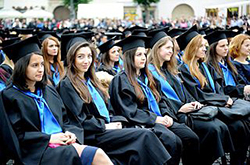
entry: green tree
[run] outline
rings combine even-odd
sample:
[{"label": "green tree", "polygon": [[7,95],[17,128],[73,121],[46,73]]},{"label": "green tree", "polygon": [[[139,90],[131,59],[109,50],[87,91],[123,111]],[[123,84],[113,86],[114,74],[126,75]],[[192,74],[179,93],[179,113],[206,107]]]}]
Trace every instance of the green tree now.
[{"label": "green tree", "polygon": [[93,0],[64,0],[64,4],[65,6],[69,6],[70,7],[71,17],[73,19],[75,19],[75,11],[77,10],[78,4],[85,4],[90,2],[91,1]]},{"label": "green tree", "polygon": [[132,0],[136,3],[138,3],[138,4],[143,6],[145,11],[146,16],[146,20],[145,20],[147,24],[149,20],[149,8],[152,2],[153,3],[157,3],[161,0]]}]

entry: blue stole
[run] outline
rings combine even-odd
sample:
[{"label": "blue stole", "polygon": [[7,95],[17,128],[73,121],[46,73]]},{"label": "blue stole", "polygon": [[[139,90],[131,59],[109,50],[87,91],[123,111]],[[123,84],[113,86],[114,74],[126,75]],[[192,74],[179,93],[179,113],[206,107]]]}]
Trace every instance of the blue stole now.
[{"label": "blue stole", "polygon": [[178,64],[182,64],[183,63],[182,58],[182,56],[184,52],[183,51],[179,51],[181,52],[178,52],[176,57]]},{"label": "blue stole", "polygon": [[6,84],[4,82],[0,81],[0,91],[2,91],[6,86]]},{"label": "blue stole", "polygon": [[215,87],[215,85],[212,77],[211,74],[208,69],[205,63],[203,62],[202,61],[202,65],[205,70],[205,74],[207,75],[209,82],[213,90],[213,92],[216,92]]},{"label": "blue stole", "polygon": [[5,59],[5,54],[2,49],[1,51],[0,49],[0,54],[1,54],[3,62]]},{"label": "blue stole", "polygon": [[[203,62],[202,61],[202,65],[205,71],[205,73],[208,79],[214,93],[216,90],[215,89],[215,85],[211,75],[205,63]],[[199,80],[194,76],[192,76],[194,80],[195,80],[198,85],[199,88],[201,88],[201,86]],[[190,71],[188,65],[186,64],[184,64],[189,71]]]},{"label": "blue stole", "polygon": [[35,102],[39,112],[39,115],[41,123],[41,132],[48,134],[55,134],[63,131],[62,130],[62,129],[58,122],[50,110],[48,105],[46,101],[43,97],[43,94],[41,89],[37,89],[37,94],[35,94],[29,91],[23,91],[19,89],[14,85],[13,86],[14,88],[28,96],[34,99]]},{"label": "blue stole", "polygon": [[114,66],[113,69],[115,72],[115,73],[119,73],[121,70],[119,66]]},{"label": "blue stole", "polygon": [[124,67],[124,63],[122,59],[119,57],[119,65],[123,68]]},{"label": "blue stole", "polygon": [[162,116],[157,102],[153,94],[150,89],[147,85],[148,85],[148,79],[146,75],[145,76],[145,84],[140,80],[137,78],[138,83],[140,84],[142,89],[144,93],[147,98],[149,110],[154,113],[158,116]]},{"label": "blue stole", "polygon": [[98,110],[100,115],[106,118],[104,119],[109,123],[110,121],[109,112],[103,99],[99,93],[96,89],[92,84],[90,79],[87,79],[86,84],[91,95],[93,101]]},{"label": "blue stole", "polygon": [[149,69],[152,73],[155,78],[159,81],[160,81],[161,87],[161,89],[164,94],[167,98],[181,102],[181,101],[175,91],[169,83],[161,76],[160,76],[153,65],[154,64],[149,64],[148,67]]},{"label": "blue stole", "polygon": [[60,80],[60,75],[58,69],[58,67],[56,67],[56,69],[52,66],[54,65],[50,65],[50,67],[52,74],[53,81],[56,86],[59,82]]},{"label": "blue stole", "polygon": [[223,74],[226,86],[228,85],[235,86],[236,86],[236,84],[230,70],[229,70],[227,65],[225,61],[225,65],[224,65],[219,62],[219,65],[223,72]]}]

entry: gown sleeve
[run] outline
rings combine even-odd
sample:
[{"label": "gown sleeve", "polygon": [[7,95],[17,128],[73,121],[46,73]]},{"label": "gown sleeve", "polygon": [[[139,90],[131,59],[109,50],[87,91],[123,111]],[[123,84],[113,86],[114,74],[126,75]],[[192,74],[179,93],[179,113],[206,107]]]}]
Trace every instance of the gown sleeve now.
[{"label": "gown sleeve", "polygon": [[110,85],[110,87],[109,91],[111,103],[118,115],[122,115],[128,119],[130,123],[134,124],[135,125],[139,125],[154,126],[157,115],[151,112],[146,108],[148,106],[144,106],[144,109],[138,105],[138,102],[134,89],[129,82],[127,77],[124,72],[123,72],[114,77]]},{"label": "gown sleeve", "polygon": [[68,78],[65,78],[65,79],[61,81],[57,89],[62,99],[69,117],[70,122],[75,125],[79,122],[81,124],[84,130],[84,132],[104,132],[105,130],[105,120],[102,118],[97,118],[92,114],[89,112],[91,111],[93,107],[86,106],[83,101],[77,93]]},{"label": "gown sleeve", "polygon": [[[218,106],[225,106],[229,97],[228,96],[217,93],[213,93],[212,90],[209,90],[209,92],[204,91],[199,87],[198,83],[194,80],[192,76],[188,70],[184,65],[185,64],[181,64],[181,65],[179,68],[180,73],[180,77],[183,81],[184,86],[185,86],[188,91],[195,99],[196,100],[203,104]],[[219,84],[215,84],[216,87]]]}]

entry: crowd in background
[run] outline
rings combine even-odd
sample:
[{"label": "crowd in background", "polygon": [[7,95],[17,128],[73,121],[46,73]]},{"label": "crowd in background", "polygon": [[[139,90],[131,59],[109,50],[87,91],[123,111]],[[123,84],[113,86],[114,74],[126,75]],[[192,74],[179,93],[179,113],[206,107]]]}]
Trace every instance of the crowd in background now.
[{"label": "crowd in background", "polygon": [[171,19],[167,18],[155,19],[151,19],[146,25],[142,19],[132,20],[128,18],[123,19],[112,19],[108,18],[102,19],[98,18],[94,19],[90,18],[77,19],[73,20],[65,19],[67,20],[55,20],[57,19],[47,20],[43,21],[39,19],[33,19],[28,22],[26,19],[4,19],[0,20],[0,29],[7,28],[11,29],[12,28],[38,28],[44,30],[54,30],[66,28],[75,28],[79,29],[88,28],[94,28],[92,27],[107,29],[115,29],[119,27],[129,27],[133,25],[146,26],[144,27],[159,26],[168,26],[174,28],[182,28],[186,29],[190,27],[195,24],[200,28],[210,27],[211,28],[219,27],[223,28],[236,26],[243,27],[247,31],[250,27],[250,15],[246,15],[238,17],[233,16],[232,18],[228,18],[223,15],[216,17],[204,17],[194,18],[196,17],[186,19],[186,18]]}]

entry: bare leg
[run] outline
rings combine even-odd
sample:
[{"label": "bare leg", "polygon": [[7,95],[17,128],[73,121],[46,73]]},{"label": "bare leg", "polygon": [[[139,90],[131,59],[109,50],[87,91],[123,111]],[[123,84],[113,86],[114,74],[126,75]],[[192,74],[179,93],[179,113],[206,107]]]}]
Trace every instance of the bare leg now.
[{"label": "bare leg", "polygon": [[103,150],[99,148],[100,149],[97,149],[96,153],[93,160],[92,165],[113,165],[112,161],[110,159]]},{"label": "bare leg", "polygon": [[[103,150],[99,148],[99,150],[98,148],[93,159],[92,165],[113,165],[113,164],[110,159]],[[71,144],[73,145],[77,152],[79,156],[80,158],[83,151],[86,146],[87,145],[82,145],[75,143]]]}]

